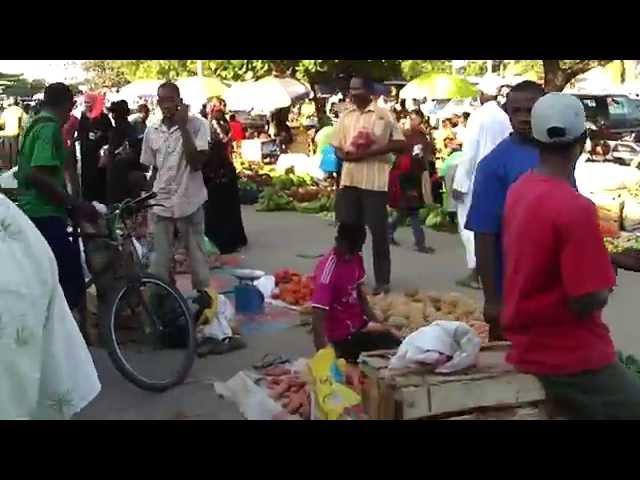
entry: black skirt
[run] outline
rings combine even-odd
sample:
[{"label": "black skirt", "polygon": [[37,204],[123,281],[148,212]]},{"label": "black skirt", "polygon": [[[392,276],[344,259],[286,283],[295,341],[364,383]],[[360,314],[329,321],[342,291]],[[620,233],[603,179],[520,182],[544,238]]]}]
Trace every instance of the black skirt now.
[{"label": "black skirt", "polygon": [[205,214],[205,233],[209,240],[215,244],[221,254],[230,254],[247,245],[248,242],[243,224],[238,185],[238,178],[233,164],[227,164],[222,171],[217,171],[214,176],[205,177],[208,195],[208,199],[204,206]]}]

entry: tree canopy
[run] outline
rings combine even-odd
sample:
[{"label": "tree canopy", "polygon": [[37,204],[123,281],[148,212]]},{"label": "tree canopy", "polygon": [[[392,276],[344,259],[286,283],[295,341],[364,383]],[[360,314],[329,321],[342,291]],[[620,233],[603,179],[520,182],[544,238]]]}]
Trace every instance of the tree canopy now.
[{"label": "tree canopy", "polygon": [[[312,84],[333,80],[340,75],[365,74],[377,81],[399,79],[411,80],[425,73],[452,73],[452,62],[448,60],[266,60],[203,60],[203,74],[229,81],[242,81],[256,79],[269,75],[289,75]],[[175,79],[186,76],[194,76],[197,71],[197,60],[152,60],[114,61],[94,60],[85,62],[84,67],[91,76],[90,84],[91,88],[117,88],[137,79],[153,78],[158,79]],[[607,65],[612,60],[506,60],[493,62],[504,75],[521,75],[527,72],[534,72],[549,91],[560,91],[573,79],[595,67]],[[464,68],[464,75],[483,76],[487,70],[486,61],[468,61]]]}]

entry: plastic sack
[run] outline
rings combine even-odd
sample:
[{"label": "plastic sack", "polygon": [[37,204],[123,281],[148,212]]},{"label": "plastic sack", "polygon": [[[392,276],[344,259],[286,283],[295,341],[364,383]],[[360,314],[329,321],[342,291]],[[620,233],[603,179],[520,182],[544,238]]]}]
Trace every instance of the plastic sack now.
[{"label": "plastic sack", "polygon": [[389,368],[395,369],[415,367],[425,363],[430,364],[437,360],[437,354],[442,354],[450,356],[451,360],[435,369],[435,373],[449,373],[464,369],[475,365],[481,345],[481,339],[472,328],[462,322],[448,321],[436,321],[426,327],[421,328],[407,337],[400,346],[397,353],[390,361]]},{"label": "plastic sack", "polygon": [[265,299],[271,298],[276,288],[276,280],[274,276],[270,275],[266,275],[254,282],[254,286],[260,290],[263,295]]},{"label": "plastic sack", "polygon": [[585,162],[580,164],[575,173],[580,192],[583,194],[632,188],[640,185],[640,170],[629,166],[623,166],[608,162]]},{"label": "plastic sack", "polygon": [[321,158],[320,165],[320,169],[325,173],[336,173],[340,171],[341,167],[341,162],[336,155],[335,147],[331,145],[326,145],[320,150]]},{"label": "plastic sack", "polygon": [[361,403],[361,397],[351,389],[337,382],[334,376],[334,367],[336,360],[335,351],[330,346],[317,352],[315,356],[308,363],[309,369],[313,377],[313,390],[312,401],[314,414],[312,418],[331,420],[335,420],[339,419],[347,408],[355,406]]},{"label": "plastic sack", "polygon": [[212,303],[210,308],[205,310],[198,320],[197,334],[198,340],[205,338],[214,338],[220,340],[233,336],[233,332],[231,326],[235,318],[235,310],[230,300],[223,296],[212,290],[207,290],[212,299]]}]

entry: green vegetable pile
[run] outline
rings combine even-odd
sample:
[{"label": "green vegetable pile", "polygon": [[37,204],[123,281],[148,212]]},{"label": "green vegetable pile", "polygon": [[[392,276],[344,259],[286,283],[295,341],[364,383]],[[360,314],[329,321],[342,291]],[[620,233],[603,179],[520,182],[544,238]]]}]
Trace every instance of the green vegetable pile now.
[{"label": "green vegetable pile", "polygon": [[631,355],[626,355],[619,351],[617,353],[618,359],[626,368],[639,377],[640,377],[640,362],[635,356]]},{"label": "green vegetable pile", "polygon": [[318,214],[324,212],[329,212],[333,211],[334,207],[334,196],[323,196],[314,201],[308,202],[294,202],[294,207],[296,211],[300,213],[313,214]]},{"label": "green vegetable pile", "polygon": [[267,188],[260,194],[256,208],[256,211],[261,212],[287,211],[294,210],[294,202],[286,193],[279,191],[274,187]]}]

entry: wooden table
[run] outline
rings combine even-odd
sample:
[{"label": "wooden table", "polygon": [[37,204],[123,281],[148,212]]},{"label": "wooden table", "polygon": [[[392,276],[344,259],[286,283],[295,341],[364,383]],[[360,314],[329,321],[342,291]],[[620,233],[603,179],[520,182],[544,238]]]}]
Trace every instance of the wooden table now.
[{"label": "wooden table", "polygon": [[452,374],[437,374],[427,367],[393,370],[387,368],[394,351],[381,351],[364,354],[360,357],[360,367],[366,378],[363,390],[363,405],[370,419],[390,420],[433,419],[547,419],[544,391],[541,384],[534,376],[518,373],[504,360],[509,345],[506,341],[486,344],[480,352],[477,364],[474,368]]}]

